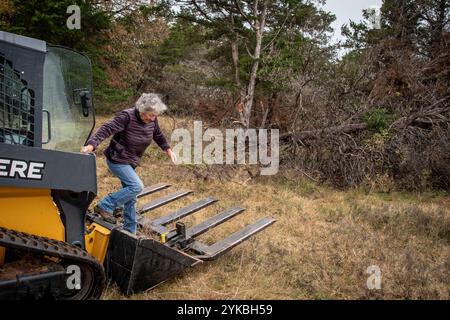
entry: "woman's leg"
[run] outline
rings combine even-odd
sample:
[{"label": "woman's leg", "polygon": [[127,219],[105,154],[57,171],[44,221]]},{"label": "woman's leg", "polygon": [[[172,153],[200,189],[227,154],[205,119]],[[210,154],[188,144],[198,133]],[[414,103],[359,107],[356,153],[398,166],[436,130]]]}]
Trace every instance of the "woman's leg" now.
[{"label": "woman's leg", "polygon": [[[126,203],[122,206],[123,208],[123,228],[129,232],[135,234],[136,234],[137,227],[137,223],[136,206],[137,201],[136,196],[135,198]],[[126,186],[122,181],[122,187],[126,187]]]},{"label": "woman's leg", "polygon": [[136,196],[135,198],[131,200],[124,204],[123,224],[123,228],[129,232],[135,234],[136,234],[137,227],[136,206],[136,201],[137,203]]},{"label": "woman's leg", "polygon": [[[122,184],[123,188],[116,192],[110,194],[103,198],[97,205],[99,208],[112,214],[114,209],[129,202],[134,200],[134,206],[136,202],[136,196],[141,192],[143,188],[143,184],[139,177],[136,173],[134,169],[129,165],[121,164],[116,164],[111,162],[107,160],[108,167],[115,176],[119,178]],[[130,209],[128,213],[131,219],[131,215],[135,216],[135,209],[133,214]],[[125,214],[125,208],[124,210],[124,216]],[[134,220],[136,219],[134,216]]]}]

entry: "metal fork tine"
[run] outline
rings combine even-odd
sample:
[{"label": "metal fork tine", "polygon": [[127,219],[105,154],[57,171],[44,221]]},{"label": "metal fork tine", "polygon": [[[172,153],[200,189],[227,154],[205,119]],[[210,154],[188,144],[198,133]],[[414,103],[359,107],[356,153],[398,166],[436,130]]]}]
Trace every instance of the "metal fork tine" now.
[{"label": "metal fork tine", "polygon": [[171,186],[170,184],[163,183],[159,183],[154,185],[146,187],[137,195],[137,198],[140,198],[150,194],[167,188]]},{"label": "metal fork tine", "polygon": [[226,238],[217,242],[210,246],[208,246],[198,241],[194,241],[191,247],[192,250],[200,254],[200,256],[196,256],[203,260],[213,260],[252,236],[260,232],[269,226],[273,224],[276,220],[271,218],[263,218],[258,221],[232,234]]},{"label": "metal fork tine", "polygon": [[168,203],[172,202],[189,194],[193,192],[189,190],[182,190],[167,195],[152,201],[144,205],[143,207],[138,210],[139,214],[142,214],[151,210],[155,209]]},{"label": "metal fork tine", "polygon": [[[212,217],[211,217],[199,224],[187,229],[186,234],[187,237],[195,237],[202,234],[215,227],[227,221],[232,218],[238,214],[242,213],[246,209],[238,207],[232,207]],[[177,235],[175,231],[173,231],[168,234],[167,238],[170,239]]]},{"label": "metal fork tine", "polygon": [[169,214],[156,219],[151,222],[154,225],[165,225],[178,220],[184,217],[202,209],[218,201],[217,199],[210,197],[193,203],[176,211]]}]

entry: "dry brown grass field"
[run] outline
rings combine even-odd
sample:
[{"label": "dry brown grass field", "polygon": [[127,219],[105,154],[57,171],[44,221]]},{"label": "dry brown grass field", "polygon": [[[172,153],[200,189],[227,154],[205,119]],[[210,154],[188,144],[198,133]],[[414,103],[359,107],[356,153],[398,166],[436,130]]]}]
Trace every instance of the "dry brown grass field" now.
[{"label": "dry brown grass field", "polygon": [[[202,235],[201,239],[208,243],[221,238],[264,216],[270,216],[278,219],[276,223],[255,237],[245,242],[217,260],[186,271],[181,275],[151,290],[128,297],[123,296],[114,284],[109,284],[102,299],[450,299],[450,196],[444,192],[432,192],[417,194],[399,192],[379,193],[373,191],[369,193],[359,189],[342,191],[313,183],[296,172],[282,169],[276,176],[259,177],[252,180],[244,179],[238,171],[226,179],[219,179],[213,176],[205,179],[199,178],[191,166],[173,166],[156,145],[152,144],[143,158],[141,166],[136,170],[146,186],[161,182],[171,183],[173,187],[145,198],[149,200],[177,189],[188,188],[195,192],[191,195],[147,214],[152,217],[157,217],[203,197],[214,196],[220,200],[217,204],[202,210],[185,220],[188,226],[199,222],[223,208],[234,205],[245,206],[246,211],[230,221]],[[105,141],[97,153],[99,198],[119,188],[119,181],[108,171],[101,151],[108,145]],[[379,266],[382,278],[381,290],[368,290],[366,269],[372,265]],[[173,119],[161,117],[160,122],[164,132],[169,133],[175,126],[193,128],[189,119]],[[97,127],[108,118],[99,116]]]}]

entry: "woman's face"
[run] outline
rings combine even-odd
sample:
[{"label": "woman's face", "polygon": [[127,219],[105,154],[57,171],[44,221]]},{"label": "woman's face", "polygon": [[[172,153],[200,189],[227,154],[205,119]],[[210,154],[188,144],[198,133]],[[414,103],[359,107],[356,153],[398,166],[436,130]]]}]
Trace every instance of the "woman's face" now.
[{"label": "woman's face", "polygon": [[143,122],[148,123],[155,120],[156,119],[156,115],[155,114],[150,112],[148,113],[142,113],[141,111],[140,116]]}]

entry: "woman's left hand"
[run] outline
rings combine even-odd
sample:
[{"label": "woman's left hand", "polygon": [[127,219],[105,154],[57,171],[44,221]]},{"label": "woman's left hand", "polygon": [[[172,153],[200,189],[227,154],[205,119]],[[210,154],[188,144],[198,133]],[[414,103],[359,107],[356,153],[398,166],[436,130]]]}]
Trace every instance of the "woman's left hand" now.
[{"label": "woman's left hand", "polygon": [[177,164],[176,161],[177,163],[177,158],[173,151],[170,148],[166,150],[166,153],[170,159],[171,159],[172,163],[176,165]]}]

